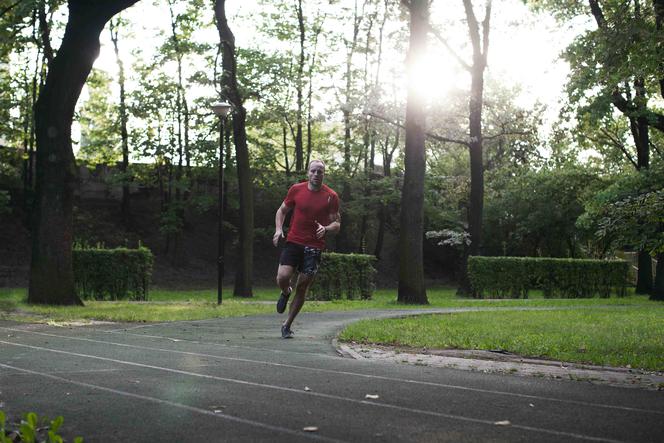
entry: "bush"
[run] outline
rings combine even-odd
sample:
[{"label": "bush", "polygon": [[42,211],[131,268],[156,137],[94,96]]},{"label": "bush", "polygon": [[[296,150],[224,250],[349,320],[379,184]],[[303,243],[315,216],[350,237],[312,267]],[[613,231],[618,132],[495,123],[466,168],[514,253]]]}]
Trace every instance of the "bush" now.
[{"label": "bush", "polygon": [[468,272],[474,295],[482,298],[489,292],[489,298],[521,297],[527,298],[530,289],[542,289],[545,297],[576,298],[583,298],[596,296],[609,297],[613,289],[618,296],[625,296],[629,266],[627,262],[620,260],[601,260],[548,258],[519,257],[470,257],[468,263]]},{"label": "bush", "polygon": [[148,300],[148,288],[152,272],[153,256],[148,248],[142,246],[137,249],[120,248],[112,249],[76,247],[73,251],[73,261],[75,281],[75,288],[78,296],[84,299],[107,300]]},{"label": "bush", "polygon": [[371,299],[374,288],[374,275],[376,271],[373,265],[376,259],[374,255],[354,254],[323,253],[322,262],[315,280],[308,294],[309,298],[314,300],[353,299],[359,298],[364,300]]}]

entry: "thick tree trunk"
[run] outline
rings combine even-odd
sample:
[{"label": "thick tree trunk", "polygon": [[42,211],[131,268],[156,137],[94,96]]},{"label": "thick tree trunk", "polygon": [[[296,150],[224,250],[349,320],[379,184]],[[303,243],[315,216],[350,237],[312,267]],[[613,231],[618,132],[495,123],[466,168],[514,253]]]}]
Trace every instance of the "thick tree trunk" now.
[{"label": "thick tree trunk", "polygon": [[234,287],[234,296],[245,297],[252,297],[253,238],[254,214],[252,184],[250,170],[245,128],[246,112],[244,108],[240,106],[233,115],[233,131],[235,144],[240,197],[240,215],[239,244],[241,249]]},{"label": "thick tree trunk", "polygon": [[298,0],[296,6],[297,17],[298,21],[299,41],[299,46],[300,50],[297,71],[297,83],[296,87],[297,95],[296,134],[295,141],[295,148],[296,170],[300,174],[304,169],[303,129],[303,109],[304,105],[303,101],[305,53],[304,42],[305,44],[305,30],[302,4],[302,0]]},{"label": "thick tree trunk", "polygon": [[[408,79],[408,93],[406,117],[405,169],[401,202],[399,248],[399,268],[398,301],[402,303],[421,304],[428,304],[424,283],[423,262],[423,217],[425,158],[425,121],[424,104],[416,91],[412,71]],[[410,0],[410,36],[408,60],[411,64],[426,52],[426,42],[428,26],[428,0]]]},{"label": "thick tree trunk", "polygon": [[646,251],[638,251],[638,263],[637,280],[635,292],[638,294],[651,294],[653,289],[652,266],[652,260],[650,254]]},{"label": "thick tree trunk", "polygon": [[228,99],[233,107],[233,132],[236,155],[238,179],[240,198],[240,215],[239,232],[240,238],[238,266],[234,287],[234,296],[249,297],[253,296],[252,287],[254,212],[253,203],[253,193],[245,126],[246,114],[237,86],[234,36],[228,25],[225,12],[225,0],[215,0],[215,12],[217,28],[219,33],[223,57],[222,96]]},{"label": "thick tree trunk", "polygon": [[656,268],[656,275],[650,299],[664,301],[664,254],[661,253],[656,256],[657,263]]},{"label": "thick tree trunk", "polygon": [[[633,138],[637,151],[637,170],[648,169],[650,166],[650,158],[649,154],[650,148],[648,120],[644,117],[646,109],[646,103],[645,92],[642,79],[635,80],[636,101],[640,111],[636,117],[630,117]],[[653,289],[652,266],[652,261],[648,251],[638,251],[638,264],[637,281],[635,291],[638,294],[651,294]]]},{"label": "thick tree trunk", "polygon": [[35,111],[37,150],[36,179],[36,199],[33,213],[32,238],[32,253],[28,299],[28,303],[57,304],[83,304],[75,293],[72,255],[73,227],[73,193],[77,178],[76,166],[71,143],[71,125],[77,100],[94,62],[99,53],[99,36],[107,21],[115,14],[138,0],[95,1],[87,0],[70,0],[68,21],[60,48],[49,69],[45,85],[41,90]]},{"label": "thick tree trunk", "polygon": [[471,70],[471,86],[469,106],[469,130],[470,140],[469,145],[470,167],[470,200],[468,214],[468,226],[471,244],[462,257],[462,265],[458,291],[459,295],[468,295],[472,292],[467,272],[468,257],[472,255],[479,255],[481,251],[484,184],[484,177],[482,121],[484,74],[487,58],[491,2],[487,1],[482,38],[480,34],[479,25],[472,9],[472,4],[470,0],[464,0],[464,4],[473,51],[473,64]]}]

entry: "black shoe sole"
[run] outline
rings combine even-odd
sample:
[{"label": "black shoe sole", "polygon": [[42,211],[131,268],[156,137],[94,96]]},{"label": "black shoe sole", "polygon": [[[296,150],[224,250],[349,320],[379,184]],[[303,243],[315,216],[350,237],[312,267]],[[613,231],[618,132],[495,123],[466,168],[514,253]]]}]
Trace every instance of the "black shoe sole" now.
[{"label": "black shoe sole", "polygon": [[277,303],[276,308],[277,312],[280,314],[284,312],[286,308],[290,294],[289,295],[285,295],[282,293]]}]

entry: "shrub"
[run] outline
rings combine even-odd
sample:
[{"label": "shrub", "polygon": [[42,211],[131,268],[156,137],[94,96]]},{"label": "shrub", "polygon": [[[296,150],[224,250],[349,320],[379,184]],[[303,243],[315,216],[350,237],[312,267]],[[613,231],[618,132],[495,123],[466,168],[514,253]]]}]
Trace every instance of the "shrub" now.
[{"label": "shrub", "polygon": [[148,248],[142,246],[137,249],[119,248],[112,249],[76,247],[73,251],[73,260],[75,280],[75,288],[79,297],[84,299],[107,300],[148,300],[148,288],[152,272],[153,256]]},{"label": "shrub", "polygon": [[316,300],[349,299],[371,299],[374,288],[374,275],[376,271],[373,265],[376,259],[373,255],[355,254],[323,253],[322,262],[315,280],[308,294],[309,298]]},{"label": "shrub", "polygon": [[[57,433],[64,422],[64,418],[60,416],[53,420],[49,420],[46,416],[39,418],[36,413],[32,412],[25,413],[17,429],[12,431],[6,428],[6,414],[0,409],[0,443],[8,443],[21,442],[28,443],[45,442],[47,441],[44,437],[48,437],[49,443],[63,443],[64,439]],[[74,437],[74,443],[83,443],[82,437]]]},{"label": "shrub", "polygon": [[620,260],[601,260],[548,258],[520,257],[470,257],[468,263],[468,272],[474,295],[483,298],[487,293],[489,298],[521,297],[526,298],[530,289],[542,289],[545,297],[578,298],[598,296],[609,297],[613,289],[618,296],[625,296],[629,266],[627,262]]}]

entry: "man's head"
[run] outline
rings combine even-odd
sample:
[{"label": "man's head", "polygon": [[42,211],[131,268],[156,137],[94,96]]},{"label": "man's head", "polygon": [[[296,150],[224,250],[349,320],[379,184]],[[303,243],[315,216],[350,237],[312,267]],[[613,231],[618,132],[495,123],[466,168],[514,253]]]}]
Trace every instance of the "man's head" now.
[{"label": "man's head", "polygon": [[312,190],[319,190],[322,186],[324,177],[325,169],[325,165],[323,161],[316,159],[311,161],[308,166],[308,174],[309,188]]}]

